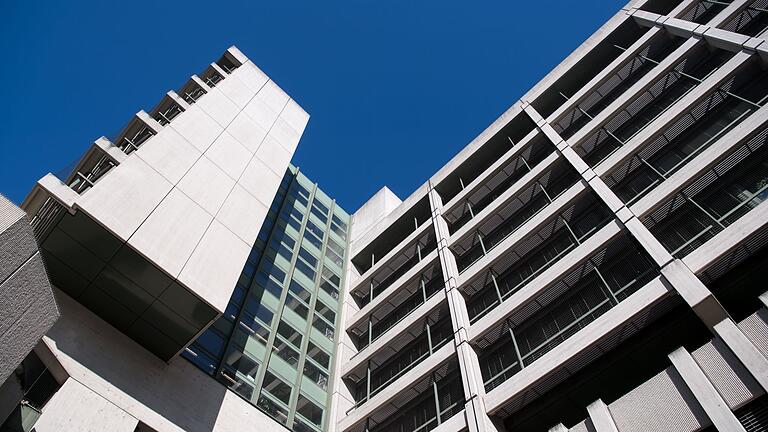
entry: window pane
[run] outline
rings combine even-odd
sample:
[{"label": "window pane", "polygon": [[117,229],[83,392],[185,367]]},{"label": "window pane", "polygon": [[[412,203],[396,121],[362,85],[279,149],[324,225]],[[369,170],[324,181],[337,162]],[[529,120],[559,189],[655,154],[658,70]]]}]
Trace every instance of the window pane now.
[{"label": "window pane", "polygon": [[329,339],[333,341],[334,333],[334,329],[331,325],[324,321],[321,317],[316,315],[313,320],[313,326]]},{"label": "window pane", "polygon": [[322,389],[327,389],[328,379],[328,375],[323,371],[307,360],[304,365],[304,369],[303,374]]},{"label": "window pane", "polygon": [[275,338],[273,350],[278,356],[284,360],[289,364],[295,368],[297,367],[299,356],[298,352],[293,348],[286,342],[281,340],[282,339]]},{"label": "window pane", "polygon": [[296,269],[300,271],[306,276],[310,279],[314,281],[314,280],[316,276],[316,272],[308,265],[301,260],[297,260],[296,263]]},{"label": "window pane", "polygon": [[283,424],[287,424],[288,410],[280,406],[276,403],[263,395],[260,395],[257,404],[259,408],[268,414],[273,418],[279,422]]},{"label": "window pane", "polygon": [[303,337],[301,333],[285,322],[281,321],[278,327],[278,333],[289,342],[296,347],[300,347]]},{"label": "window pane", "polygon": [[299,252],[299,256],[305,260],[313,269],[317,269],[318,259],[307,250],[303,247],[301,247]]},{"label": "window pane", "polygon": [[274,375],[270,371],[266,371],[264,379],[262,389],[267,391],[274,397],[287,405],[289,404],[292,388],[290,386]]},{"label": "window pane", "polygon": [[311,297],[312,293],[302,285],[298,281],[292,280],[289,288],[291,292],[293,292],[300,299],[308,303]]},{"label": "window pane", "polygon": [[286,298],[286,304],[285,302],[286,307],[287,307],[306,320],[308,315],[308,309],[306,305],[299,300],[293,295],[289,294]]},{"label": "window pane", "polygon": [[225,364],[226,365],[231,368],[253,380],[255,379],[259,366],[258,362],[252,359],[246,354],[236,349],[231,348],[224,360]]},{"label": "window pane", "polygon": [[330,368],[330,355],[315,345],[310,341],[308,345],[307,354],[314,360],[319,364],[323,366],[327,369]]},{"label": "window pane", "polygon": [[317,301],[315,307],[316,311],[319,313],[331,323],[335,323],[335,319],[336,315],[334,310],[320,301]]},{"label": "window pane", "polygon": [[316,425],[321,426],[323,418],[323,409],[313,402],[307,398],[300,394],[298,397],[297,406],[297,412],[305,418]]}]

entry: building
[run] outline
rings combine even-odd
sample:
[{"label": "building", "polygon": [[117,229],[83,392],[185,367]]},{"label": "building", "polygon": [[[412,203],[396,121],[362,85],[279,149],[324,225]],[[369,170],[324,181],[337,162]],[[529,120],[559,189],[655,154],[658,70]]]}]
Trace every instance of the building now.
[{"label": "building", "polygon": [[368,432],[641,431],[756,431],[768,428],[768,289],[759,282],[768,257],[768,23],[768,5],[762,0],[643,0],[633,0],[404,201],[384,187],[351,216],[289,162],[309,116],[234,47],[177,92],[170,92],[151,113],[139,112],[118,137],[99,139],[65,180],[49,175],[40,180],[22,206],[30,216],[62,314],[34,350],[57,384],[40,403],[35,430],[196,431],[223,430]]}]

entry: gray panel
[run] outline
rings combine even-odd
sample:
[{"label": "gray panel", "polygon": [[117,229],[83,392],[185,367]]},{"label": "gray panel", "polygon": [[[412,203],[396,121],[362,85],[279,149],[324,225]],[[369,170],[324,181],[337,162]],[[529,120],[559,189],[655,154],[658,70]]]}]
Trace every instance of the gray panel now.
[{"label": "gray panel", "polygon": [[768,310],[763,308],[743,320],[738,324],[739,327],[757,348],[761,351],[764,356],[768,357]]},{"label": "gray panel", "polygon": [[667,431],[671,432],[694,431],[710,424],[709,419],[677,372],[672,368],[668,368],[611,404],[609,409],[620,432],[628,432]]},{"label": "gray panel", "polygon": [[715,339],[692,353],[692,355],[707,377],[712,383],[731,409],[741,406],[763,393],[762,389],[720,339]]}]

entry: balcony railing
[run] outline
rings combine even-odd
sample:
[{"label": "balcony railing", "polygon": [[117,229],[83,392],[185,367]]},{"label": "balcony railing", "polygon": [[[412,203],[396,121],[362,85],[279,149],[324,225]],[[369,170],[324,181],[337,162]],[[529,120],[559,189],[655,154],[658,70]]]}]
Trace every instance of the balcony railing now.
[{"label": "balcony railing", "polygon": [[[591,256],[583,265],[560,280],[554,288],[549,290],[533,302],[540,308],[534,312],[519,311],[504,323],[497,339],[480,350],[479,358],[486,391],[490,391],[522,370],[565,341],[658,275],[658,270],[644,251],[627,237],[621,237]],[[562,293],[559,297],[552,299],[552,293]]]},{"label": "balcony railing", "polygon": [[[436,264],[430,271],[426,272],[410,284],[400,289],[408,296],[403,301],[391,300],[383,305],[369,316],[365,330],[354,338],[358,350],[362,350],[380,337],[388,330],[408,316],[444,287],[443,276],[440,266]],[[386,306],[396,304],[391,309]],[[381,318],[375,318],[378,314]]]},{"label": "balcony railing", "polygon": [[415,339],[402,348],[393,356],[387,359],[381,365],[374,365],[369,361],[366,367],[366,376],[355,384],[355,395],[356,403],[352,410],[363,404],[401,376],[416,366],[448,342],[453,338],[453,331],[450,319],[447,315],[435,323],[425,322],[423,332]]},{"label": "balcony railing", "polygon": [[368,304],[401,277],[418,264],[430,253],[436,249],[437,245],[433,230],[428,228],[426,233],[411,246],[402,251],[399,256],[390,259],[388,264],[374,274],[370,279],[368,286],[368,290],[357,290],[352,293],[359,306],[363,307]]},{"label": "balcony railing", "polygon": [[756,37],[763,36],[768,28],[768,0],[755,0],[748,5],[733,19],[722,26],[723,29],[749,36]]},{"label": "balcony railing", "polygon": [[759,65],[755,64],[746,71],[732,78],[665,131],[661,136],[640,151],[627,162],[623,164],[606,179],[606,183],[614,190],[619,197],[630,205],[644,196],[660,183],[667,179],[692,159],[741,123],[750,115],[765,104],[768,92],[768,73],[762,72]]},{"label": "balcony railing", "polygon": [[688,21],[694,22],[700,24],[705,24],[707,23],[730,4],[733,0],[701,0],[683,14],[678,18]]},{"label": "balcony railing", "polygon": [[764,129],[746,144],[738,148],[712,169],[700,175],[688,186],[679,193],[662,204],[642,221],[674,257],[680,258],[687,255],[753,209],[768,198],[768,146],[766,140],[768,129]]},{"label": "balcony railing", "polygon": [[[617,150],[659,116],[665,112],[681,98],[696,87],[707,77],[725,63],[734,53],[716,49],[711,52],[701,43],[697,50],[679,63],[669,72],[659,79],[649,88],[582,143],[574,149],[590,167],[594,167]],[[650,62],[658,64],[657,60],[646,58]]]},{"label": "balcony railing", "polygon": [[553,265],[569,252],[582,243],[591,235],[607,223],[613,216],[609,209],[593,194],[589,194],[566,208],[544,226],[526,237],[526,239],[504,254],[497,266],[507,265],[505,269],[498,271],[492,267],[486,273],[463,289],[469,294],[467,305],[470,321],[475,322],[515,293],[545,270]]},{"label": "balcony railing", "polygon": [[485,185],[467,197],[462,206],[445,215],[451,233],[455,232],[473,218],[507,190],[516,182],[554,151],[554,146],[541,134],[523,151],[509,162],[496,174],[487,180]]},{"label": "balcony railing", "polygon": [[428,378],[414,384],[407,394],[417,393],[414,398],[402,397],[382,408],[367,418],[364,424],[351,432],[428,432],[434,429],[464,409],[465,401],[461,379],[461,374],[457,373],[457,361],[451,361],[432,374]]},{"label": "balcony railing", "polygon": [[[552,125],[562,138],[567,139],[571,137],[586,124],[622,95],[628,89],[655,67],[656,63],[648,60],[649,58],[662,59],[680,46],[685,39],[662,33],[653,40],[635,56],[626,62],[601,85],[588,95],[573,109],[567,113],[558,121]],[[566,100],[571,99],[561,93]],[[617,46],[616,49],[623,50]]]},{"label": "balcony railing", "polygon": [[463,272],[475,262],[487,254],[512,233],[550,204],[580,178],[577,172],[571,168],[570,164],[561,160],[557,162],[553,167],[538,178],[527,188],[515,196],[511,202],[500,209],[497,216],[489,219],[489,221],[479,226],[471,236],[453,246],[459,272]]}]

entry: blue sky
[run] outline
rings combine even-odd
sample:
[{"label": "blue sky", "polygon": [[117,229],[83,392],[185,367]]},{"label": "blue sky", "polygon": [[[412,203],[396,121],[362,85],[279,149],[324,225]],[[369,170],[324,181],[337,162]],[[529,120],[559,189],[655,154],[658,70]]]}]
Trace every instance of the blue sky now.
[{"label": "blue sky", "polygon": [[404,199],[574,49],[626,2],[622,1],[480,1],[474,2],[401,0],[385,1],[335,1],[149,2],[3,1],[4,24],[0,29],[1,82],[0,127],[0,191],[19,204],[38,178],[74,162],[97,137],[117,133],[138,109],[151,109],[167,90],[179,88],[192,73],[198,73],[232,44],[236,45],[312,115],[293,162],[350,212],[356,209],[385,184]]}]

